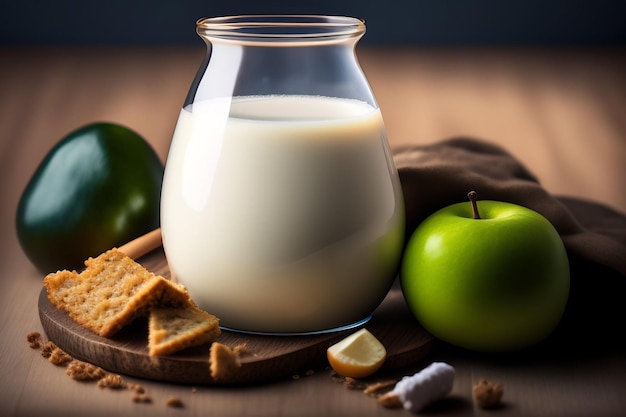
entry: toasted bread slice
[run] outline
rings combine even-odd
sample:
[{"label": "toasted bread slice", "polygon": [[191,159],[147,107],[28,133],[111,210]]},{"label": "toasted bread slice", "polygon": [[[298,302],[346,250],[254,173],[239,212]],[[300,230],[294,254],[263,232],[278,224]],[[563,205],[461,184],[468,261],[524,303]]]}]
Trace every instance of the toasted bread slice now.
[{"label": "toasted bread slice", "polygon": [[114,247],[95,258],[90,258],[84,262],[86,267],[81,273],[65,270],[49,274],[43,279],[50,302],[58,308],[65,310],[73,320],[103,337],[109,337],[138,317],[147,315],[152,307],[165,305],[186,307],[193,304],[185,288],[149,271]]},{"label": "toasted bread slice", "polygon": [[194,306],[190,306],[185,308],[157,307],[151,310],[149,321],[149,354],[153,356],[170,354],[186,348],[210,342],[220,335],[219,320],[214,316]]}]

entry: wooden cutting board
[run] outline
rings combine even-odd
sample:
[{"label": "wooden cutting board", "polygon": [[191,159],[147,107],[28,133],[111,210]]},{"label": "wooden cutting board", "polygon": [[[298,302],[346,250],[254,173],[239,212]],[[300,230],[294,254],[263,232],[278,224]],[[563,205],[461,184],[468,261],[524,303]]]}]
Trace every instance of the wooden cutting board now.
[{"label": "wooden cutting board", "polygon": [[[45,287],[40,294],[38,305],[41,323],[48,338],[74,357],[97,365],[111,372],[154,380],[197,385],[219,384],[211,378],[209,370],[209,345],[190,348],[172,355],[154,357],[148,356],[147,341],[147,321],[140,318],[110,338],[104,338],[77,324],[63,311],[56,308],[48,301]],[[224,330],[216,341],[232,347],[243,343],[247,345],[246,353],[241,357],[242,366],[231,379],[218,381],[220,385],[257,383],[286,377],[327,366],[326,351],[327,347],[356,330],[352,329],[335,333],[305,336],[272,336],[252,335]],[[434,344],[434,338],[424,330],[412,316],[396,283],[365,327],[385,345],[388,355],[384,365],[385,369],[398,369],[416,364],[430,352]],[[170,273],[163,250],[159,248],[136,260],[153,273],[170,278]]]}]

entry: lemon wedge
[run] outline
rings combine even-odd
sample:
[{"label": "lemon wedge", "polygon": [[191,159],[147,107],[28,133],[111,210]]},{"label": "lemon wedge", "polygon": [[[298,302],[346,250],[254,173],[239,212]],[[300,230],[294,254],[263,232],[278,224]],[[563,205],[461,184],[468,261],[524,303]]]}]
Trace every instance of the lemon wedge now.
[{"label": "lemon wedge", "polygon": [[367,329],[363,328],[338,342],[327,349],[327,355],[329,363],[334,370],[339,374],[346,377],[361,378],[371,375],[381,367],[386,357],[386,350],[382,343],[371,333]]}]

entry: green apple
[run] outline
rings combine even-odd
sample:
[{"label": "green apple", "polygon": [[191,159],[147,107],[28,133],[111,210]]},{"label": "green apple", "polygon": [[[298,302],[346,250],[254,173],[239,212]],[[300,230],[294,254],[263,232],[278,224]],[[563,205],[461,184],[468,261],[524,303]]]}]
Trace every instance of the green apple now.
[{"label": "green apple", "polygon": [[454,204],[432,214],[420,224],[408,241],[401,265],[401,279],[403,294],[414,315],[432,335],[451,344],[473,350],[487,352],[504,352],[526,348],[544,340],[560,322],[568,300],[570,280],[568,257],[559,234],[548,220],[537,212],[515,204],[495,201],[476,201],[476,192],[469,192],[471,202]]}]

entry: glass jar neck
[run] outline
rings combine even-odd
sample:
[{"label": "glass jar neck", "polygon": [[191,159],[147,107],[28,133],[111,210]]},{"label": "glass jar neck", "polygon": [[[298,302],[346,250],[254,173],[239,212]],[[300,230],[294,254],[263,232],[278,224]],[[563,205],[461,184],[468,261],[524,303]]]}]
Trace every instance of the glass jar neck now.
[{"label": "glass jar neck", "polygon": [[363,21],[356,18],[340,16],[306,15],[243,15],[239,16],[233,16],[199,19],[196,24],[198,35],[208,43],[214,44],[223,43],[254,46],[277,47],[293,47],[316,46],[343,43],[355,43],[365,34],[365,25]]},{"label": "glass jar neck", "polygon": [[359,100],[377,107],[374,97],[356,58],[355,46],[366,30],[362,20],[346,17],[289,15],[255,15],[200,19],[197,24],[197,32],[207,43],[207,57],[195,79],[185,102],[185,107],[196,101],[218,98],[279,95],[310,96],[324,96]]}]

